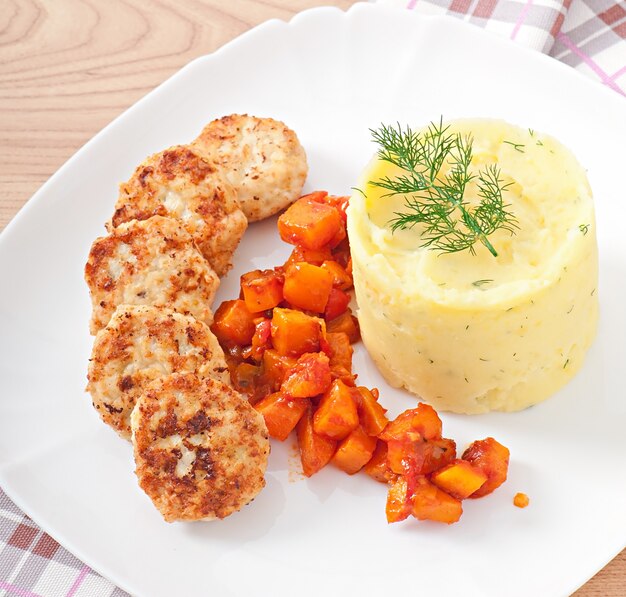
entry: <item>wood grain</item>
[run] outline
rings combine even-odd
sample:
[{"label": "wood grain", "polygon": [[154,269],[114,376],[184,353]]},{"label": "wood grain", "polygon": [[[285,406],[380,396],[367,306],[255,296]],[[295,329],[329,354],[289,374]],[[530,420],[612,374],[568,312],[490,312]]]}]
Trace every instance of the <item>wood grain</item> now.
[{"label": "wood grain", "polygon": [[[298,11],[328,3],[346,10],[354,0],[263,0],[0,0],[0,231],[37,189],[76,151],[97,132],[128,107],[192,59],[211,52],[241,33],[270,18],[288,19]],[[576,593],[575,597],[624,597],[626,593],[626,554],[625,550]]]}]

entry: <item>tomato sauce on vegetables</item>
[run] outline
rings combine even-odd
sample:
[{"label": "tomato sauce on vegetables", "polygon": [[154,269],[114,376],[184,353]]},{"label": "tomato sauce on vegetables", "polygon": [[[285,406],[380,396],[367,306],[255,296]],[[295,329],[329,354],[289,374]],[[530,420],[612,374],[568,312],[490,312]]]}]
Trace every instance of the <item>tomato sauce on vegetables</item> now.
[{"label": "tomato sauce on vegetables", "polygon": [[267,270],[254,270],[241,276],[240,297],[220,304],[211,327],[225,352],[233,384],[238,391],[247,395],[252,405],[263,415],[271,437],[282,442],[295,430],[304,474],[309,477],[331,463],[350,475],[363,471],[373,479],[388,485],[386,513],[388,522],[397,522],[411,515],[418,519],[452,523],[460,520],[463,499],[485,496],[505,481],[508,467],[509,451],[491,437],[473,443],[458,459],[455,441],[442,437],[442,422],[434,409],[423,402],[389,422],[377,389],[358,386],[352,367],[353,346],[360,338],[358,323],[349,306],[353,287],[351,258],[346,228],[348,198],[317,191],[297,200],[277,219],[280,239],[295,246],[285,264]]}]

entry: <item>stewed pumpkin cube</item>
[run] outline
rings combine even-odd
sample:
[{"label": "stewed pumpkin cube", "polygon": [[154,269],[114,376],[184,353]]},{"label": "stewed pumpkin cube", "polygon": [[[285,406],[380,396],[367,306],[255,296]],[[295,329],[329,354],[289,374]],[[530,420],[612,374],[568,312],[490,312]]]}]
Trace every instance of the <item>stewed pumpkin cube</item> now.
[{"label": "stewed pumpkin cube", "polygon": [[330,293],[333,288],[333,277],[329,271],[320,267],[304,262],[299,262],[291,265],[286,269],[283,291],[284,299],[293,306],[305,310],[323,313],[327,305]]},{"label": "stewed pumpkin cube", "polygon": [[250,312],[255,313],[271,309],[280,304],[283,299],[283,274],[275,270],[254,270],[241,276],[241,288],[244,300]]},{"label": "stewed pumpkin cube", "polygon": [[358,405],[358,413],[361,424],[366,433],[371,436],[378,436],[383,430],[389,422],[385,414],[386,410],[380,404],[376,399],[373,394],[368,388],[362,386],[357,388],[360,398]]},{"label": "stewed pumpkin cube", "polygon": [[278,219],[278,228],[281,239],[290,244],[299,245],[309,249],[320,249],[339,236],[344,225],[339,211],[329,204],[316,201],[304,196],[291,205]]},{"label": "stewed pumpkin cube", "polygon": [[363,471],[375,480],[382,483],[387,483],[391,477],[391,472],[387,463],[387,444],[381,440],[377,440],[376,448],[370,460],[363,466]]},{"label": "stewed pumpkin cube", "polygon": [[353,390],[340,380],[335,378],[330,388],[323,396],[314,415],[314,428],[317,433],[338,441],[348,436],[359,424],[356,402],[352,394]]},{"label": "stewed pumpkin cube", "polygon": [[297,398],[303,398],[312,397],[324,393],[330,386],[332,381],[329,360],[326,354],[320,352],[315,353],[306,353],[298,358],[296,363],[288,372],[281,386],[281,392],[286,396]]},{"label": "stewed pumpkin cube", "polygon": [[318,352],[320,348],[320,341],[323,321],[319,318],[310,316],[297,310],[282,308],[274,308],[271,326],[271,336],[273,346],[280,355],[297,357],[308,352]]},{"label": "stewed pumpkin cube", "polygon": [[424,477],[417,478],[413,489],[412,506],[412,513],[418,520],[429,520],[451,524],[458,521],[463,513],[461,501],[451,496],[431,483]]},{"label": "stewed pumpkin cube", "polygon": [[270,436],[284,442],[308,408],[309,401],[305,399],[291,399],[278,392],[267,396],[255,404],[254,408],[263,415],[268,431]]},{"label": "stewed pumpkin cube", "polygon": [[333,260],[325,260],[321,265],[322,268],[330,272],[333,277],[333,287],[343,290],[350,290],[353,285],[353,280],[351,275],[346,270],[346,269],[337,262]]},{"label": "stewed pumpkin cube", "polygon": [[488,478],[486,482],[475,492],[469,497],[474,498],[481,497],[490,493],[502,484],[507,478],[509,459],[509,449],[490,437],[483,440],[478,440],[472,443],[462,455],[462,459],[467,461],[484,472]]},{"label": "stewed pumpkin cube", "polygon": [[307,409],[300,419],[296,427],[298,442],[300,453],[302,466],[305,476],[310,477],[326,465],[331,459],[335,451],[337,443],[336,441],[316,433],[313,426],[313,412],[310,401],[306,400],[307,404]]},{"label": "stewed pumpkin cube", "polygon": [[348,474],[354,474],[360,470],[371,458],[376,448],[376,438],[367,435],[359,425],[345,438],[339,444],[332,460],[333,463]]},{"label": "stewed pumpkin cube", "polygon": [[211,329],[221,344],[227,346],[244,346],[250,344],[255,331],[254,315],[249,310],[242,299],[223,301],[214,315],[214,319]]},{"label": "stewed pumpkin cube", "polygon": [[424,403],[418,403],[417,408],[406,410],[388,424],[380,438],[384,439],[401,440],[408,437],[414,437],[416,433],[424,439],[438,439],[442,437],[442,423],[436,411],[430,406]]},{"label": "stewed pumpkin cube", "polygon": [[478,468],[466,461],[458,459],[446,466],[434,472],[430,478],[431,482],[450,495],[460,500],[465,499],[478,490],[487,480],[487,475]]},{"label": "stewed pumpkin cube", "polygon": [[406,519],[412,513],[412,500],[409,494],[407,478],[403,476],[399,476],[394,480],[390,481],[387,497],[386,508],[386,516],[388,523],[398,522]]}]

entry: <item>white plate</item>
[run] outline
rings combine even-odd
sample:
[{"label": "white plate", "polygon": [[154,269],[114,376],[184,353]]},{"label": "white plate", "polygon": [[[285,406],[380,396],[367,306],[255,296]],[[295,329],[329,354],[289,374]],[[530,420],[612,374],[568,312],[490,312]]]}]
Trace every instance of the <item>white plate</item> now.
[{"label": "white plate", "polygon": [[[38,192],[0,237],[0,484],[17,505],[81,559],[126,590],[139,595],[233,595],[414,594],[434,590],[443,595],[566,595],[582,584],[626,545],[626,440],[626,404],[623,380],[626,328],[626,214],[623,189],[626,102],[552,60],[455,21],[359,4],[346,14],[330,8],[305,12],[288,23],[271,20],[212,55],[196,60],[124,114],[87,144]],[[548,402],[521,413],[469,417],[443,415],[444,434],[463,445],[491,434],[512,449],[509,481],[489,498],[466,502],[462,522],[451,527],[415,521],[388,527],[384,517],[385,488],[363,476],[350,477],[330,467],[308,481],[295,474],[298,459],[291,444],[274,445],[265,489],[246,510],[223,521],[204,524],[165,524],[135,482],[130,446],[102,425],[83,390],[91,340],[87,332],[90,304],[82,272],[88,249],[112,211],[118,185],[145,156],[173,144],[189,141],[212,118],[236,111],[281,118],[299,133],[311,165],[307,188],[346,194],[373,151],[367,129],[383,122],[422,123],[443,117],[493,116],[555,135],[573,150],[587,168],[596,199],[601,262],[601,319],[599,335],[579,376]],[[218,300],[235,297],[240,272],[281,263],[289,251],[278,239],[273,221],[251,226],[236,256],[236,267],[222,286]],[[395,414],[415,403],[410,396],[386,387],[361,349],[354,362],[363,384],[380,387],[384,404]],[[511,498],[519,490],[530,494],[531,506],[523,511],[514,507]]]}]

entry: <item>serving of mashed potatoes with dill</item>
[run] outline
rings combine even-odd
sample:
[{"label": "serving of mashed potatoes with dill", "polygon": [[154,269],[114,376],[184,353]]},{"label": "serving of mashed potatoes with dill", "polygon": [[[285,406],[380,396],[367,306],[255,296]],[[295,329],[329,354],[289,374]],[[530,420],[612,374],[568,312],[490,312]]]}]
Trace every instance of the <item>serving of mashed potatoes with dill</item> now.
[{"label": "serving of mashed potatoes with dill", "polygon": [[[450,123],[448,132],[473,138],[470,173],[476,174],[480,168],[496,166],[505,188],[502,194],[507,210],[515,217],[515,227],[496,229],[488,238],[496,253],[478,241],[469,251],[445,252],[424,246],[420,225],[392,230],[391,222],[406,209],[406,196],[375,186],[370,182],[398,175],[398,167],[376,157],[366,168],[350,201],[348,223],[359,321],[365,346],[386,379],[392,386],[403,387],[439,409],[462,413],[520,410],[548,398],[576,374],[595,335],[598,317],[598,261],[593,199],[584,170],[569,151],[552,137],[494,120],[466,120]],[[469,204],[480,201],[480,190],[473,182],[465,188]]]}]

